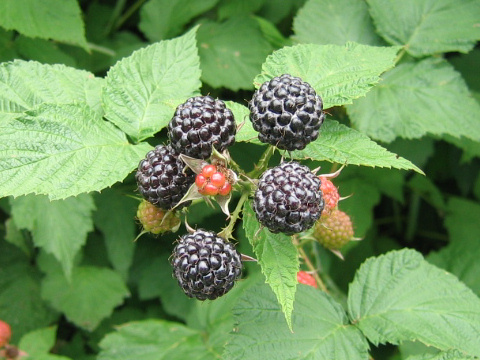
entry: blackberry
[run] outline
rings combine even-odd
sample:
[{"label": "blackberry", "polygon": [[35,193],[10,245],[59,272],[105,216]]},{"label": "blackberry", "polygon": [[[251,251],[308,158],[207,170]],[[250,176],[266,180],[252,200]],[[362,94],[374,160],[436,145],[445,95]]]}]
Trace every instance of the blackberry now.
[{"label": "blackberry", "polygon": [[284,74],[262,84],[260,88],[255,92],[252,99],[249,103],[250,117],[254,129],[259,132],[258,137],[261,142],[274,145],[283,150],[303,150],[307,144],[317,139],[320,127],[324,120],[323,104],[321,99],[310,85],[299,78]]},{"label": "blackberry", "polygon": [[[140,193],[147,201],[162,209],[168,210],[174,207],[181,200],[195,180],[195,174],[188,168],[184,170],[185,165],[174,150],[169,146],[159,145],[153,150],[149,151],[144,159],[140,161],[136,174],[136,179]],[[180,204],[179,208],[189,205],[190,201]]]},{"label": "blackberry", "polygon": [[321,184],[321,180],[311,172],[309,168],[296,162],[286,162],[265,171],[259,181],[258,187],[255,193],[254,202],[254,208],[258,221],[273,233],[281,232],[289,235],[303,231],[312,227],[319,218],[324,207],[324,202],[320,188]]},{"label": "blackberry", "polygon": [[241,256],[231,243],[220,237],[215,232],[198,229],[192,234],[188,234],[181,237],[172,254],[172,264],[174,269],[173,273],[185,293],[190,297],[195,297],[200,300],[204,300],[208,299],[212,300],[225,294],[234,286],[235,280],[239,278],[241,274]]},{"label": "blackberry", "polygon": [[184,103],[177,107],[175,113],[168,126],[168,132],[172,147],[178,152],[194,158],[205,159],[209,158],[214,146],[220,153],[235,142],[236,126],[234,117],[232,112],[226,107],[224,102],[220,100],[215,100],[209,96],[197,96],[189,99]]}]

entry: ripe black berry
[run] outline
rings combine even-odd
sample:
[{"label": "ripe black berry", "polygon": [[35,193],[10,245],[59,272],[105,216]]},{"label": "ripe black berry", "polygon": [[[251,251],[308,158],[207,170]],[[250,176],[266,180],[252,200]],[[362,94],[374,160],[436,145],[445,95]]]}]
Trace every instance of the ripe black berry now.
[{"label": "ripe black berry", "polygon": [[200,300],[204,300],[208,299],[212,300],[225,294],[234,286],[235,280],[239,278],[241,274],[241,256],[234,247],[233,245],[213,232],[199,229],[192,234],[188,234],[181,237],[172,254],[172,264],[174,269],[173,273],[185,293],[190,297],[195,297]]},{"label": "ripe black berry", "polygon": [[[195,174],[189,169],[184,169],[185,165],[178,157],[174,150],[169,146],[158,145],[155,149],[148,152],[145,159],[140,161],[136,174],[136,179],[140,193],[149,202],[160,208],[167,210],[173,208],[181,200],[195,180]],[[180,204],[179,208],[189,205],[190,201]]]},{"label": "ripe black berry", "polygon": [[286,162],[265,171],[259,181],[258,187],[255,193],[254,204],[254,208],[258,221],[272,232],[275,233],[281,232],[287,234],[294,234],[308,229],[313,226],[320,216],[324,206],[322,195],[320,188],[321,183],[320,179],[311,172],[309,168],[296,162]]},{"label": "ripe black berry", "polygon": [[262,142],[272,144],[283,150],[302,150],[309,143],[317,139],[320,127],[324,120],[323,105],[322,100],[310,85],[299,78],[284,74],[262,84],[260,88],[255,92],[252,99],[249,103],[250,117],[254,129],[259,132],[258,138]]},{"label": "ripe black berry", "polygon": [[178,152],[194,158],[206,159],[209,158],[212,152],[212,146],[221,152],[235,143],[236,126],[233,114],[225,105],[224,101],[216,100],[209,96],[197,96],[189,99],[184,103],[178,106],[173,117],[168,126],[168,132],[172,147]]}]

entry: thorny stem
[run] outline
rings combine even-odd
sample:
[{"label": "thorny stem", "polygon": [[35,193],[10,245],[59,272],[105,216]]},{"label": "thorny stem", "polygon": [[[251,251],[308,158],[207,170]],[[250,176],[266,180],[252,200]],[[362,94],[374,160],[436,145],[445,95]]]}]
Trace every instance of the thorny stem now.
[{"label": "thorny stem", "polygon": [[255,169],[251,171],[251,172],[247,174],[252,179],[256,178],[260,175],[268,168],[268,164],[270,159],[274,153],[275,149],[275,147],[271,145],[269,145],[263,154],[259,161],[257,165],[255,165]]},{"label": "thorny stem", "polygon": [[106,47],[89,42],[87,44],[90,49],[99,53],[112,57],[116,55],[116,52],[113,50]]},{"label": "thorny stem", "polygon": [[309,269],[312,273],[316,281],[319,286],[324,292],[328,293],[328,291],[323,281],[318,274],[317,270],[316,269],[308,257],[306,253],[302,247],[300,246],[296,235],[295,235],[291,237],[293,242],[297,247],[300,254],[300,255]]},{"label": "thorny stem", "polygon": [[238,219],[243,208],[243,205],[248,198],[249,196],[249,191],[245,189],[244,189],[242,194],[237,204],[235,209],[231,215],[228,225],[221,232],[221,236],[225,238],[226,239],[232,238],[232,234],[235,224]]}]

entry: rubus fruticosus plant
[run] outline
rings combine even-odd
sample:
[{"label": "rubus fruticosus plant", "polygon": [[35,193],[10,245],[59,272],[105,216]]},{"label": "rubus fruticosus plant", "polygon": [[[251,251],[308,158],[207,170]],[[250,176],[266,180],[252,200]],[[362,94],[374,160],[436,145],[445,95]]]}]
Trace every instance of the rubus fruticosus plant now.
[{"label": "rubus fruticosus plant", "polygon": [[[57,10],[72,17],[69,24],[60,21],[52,27],[20,19],[14,5],[0,10],[0,38],[11,47],[0,65],[0,201],[4,223],[0,245],[0,318],[9,332],[0,336],[0,358],[44,357],[118,359],[211,359],[371,359],[474,359],[480,356],[480,308],[478,274],[479,205],[466,198],[480,195],[478,164],[471,165],[469,183],[442,153],[434,156],[434,146],[462,149],[464,161],[480,156],[480,105],[468,85],[452,64],[465,73],[465,63],[455,61],[454,52],[468,53],[480,38],[480,5],[475,1],[445,0],[436,1],[308,0],[299,11],[292,4],[293,35],[287,40],[268,17],[266,8],[251,2],[173,1],[168,9],[162,0],[137,1],[120,16],[125,1],[118,1],[118,9],[94,1],[87,12],[87,32],[99,24],[101,11],[111,11],[113,20],[104,24],[106,33],[90,31],[90,36],[112,45],[120,54],[86,40],[77,2],[69,0]],[[44,64],[34,47],[39,46],[45,59],[59,59],[75,46],[102,53],[105,58],[87,71],[65,65]],[[421,215],[420,203],[425,200],[436,219],[443,219],[451,238],[449,245],[431,255],[449,238],[420,228],[434,226]],[[139,29],[152,44],[132,39],[119,31],[141,5]],[[434,181],[455,176],[462,196],[443,195]],[[212,9],[218,10],[216,22],[206,17]],[[41,15],[45,5],[37,4],[31,7]],[[404,189],[410,191],[410,201],[405,206]],[[429,235],[438,243],[422,244]],[[394,215],[377,218],[386,209]],[[450,181],[443,185],[455,195]],[[77,68],[86,55],[78,55]],[[28,36],[57,40],[32,40]],[[242,11],[261,14],[247,17]]]}]

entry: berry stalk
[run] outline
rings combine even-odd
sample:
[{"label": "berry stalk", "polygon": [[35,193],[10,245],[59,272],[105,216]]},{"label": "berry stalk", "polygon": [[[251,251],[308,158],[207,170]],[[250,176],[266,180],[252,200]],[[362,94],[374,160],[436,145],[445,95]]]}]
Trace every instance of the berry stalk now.
[{"label": "berry stalk", "polygon": [[231,215],[228,225],[219,233],[219,237],[220,236],[226,239],[229,239],[233,237],[232,235],[235,224],[239,217],[241,212],[242,212],[244,203],[248,199],[249,195],[249,191],[248,191],[244,189],[240,198],[235,208],[235,209]]},{"label": "berry stalk", "polygon": [[323,281],[320,277],[317,270],[312,263],[304,250],[299,244],[298,240],[297,235],[295,235],[291,237],[293,242],[295,246],[296,245],[300,255],[311,272],[321,290],[327,293],[328,293],[328,290]]}]

